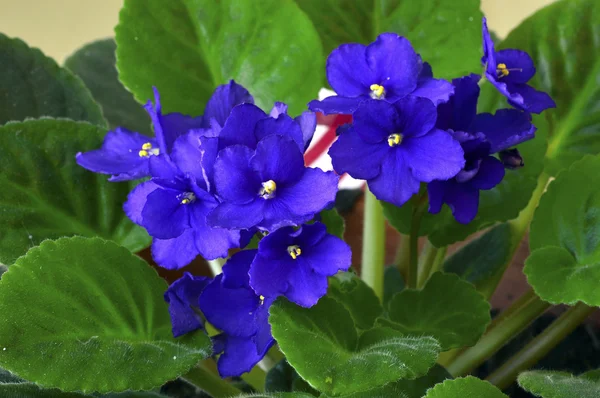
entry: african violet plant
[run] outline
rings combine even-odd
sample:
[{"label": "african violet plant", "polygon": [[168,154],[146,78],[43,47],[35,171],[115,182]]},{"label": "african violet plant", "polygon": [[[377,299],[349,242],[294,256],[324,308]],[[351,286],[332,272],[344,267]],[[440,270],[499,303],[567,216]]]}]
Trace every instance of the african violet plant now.
[{"label": "african violet plant", "polygon": [[[115,39],[92,43],[70,57],[63,68],[19,40],[0,36],[2,168],[0,261],[9,267],[0,281],[0,395],[38,397],[152,397],[169,396],[372,397],[436,398],[507,397],[502,391],[516,380],[523,389],[543,398],[600,396],[597,370],[578,376],[562,372],[528,370],[599,307],[600,149],[600,4],[594,0],[561,0],[539,11],[497,44],[491,38],[477,1],[294,1],[125,0]],[[340,174],[366,181],[362,262],[343,239],[343,221],[334,208]],[[491,321],[489,300],[528,229],[530,252],[524,271],[532,288]],[[571,306],[545,330],[483,380],[468,375],[554,304]],[[316,129],[317,113],[349,115],[330,151],[334,172],[306,166],[304,157]],[[180,271],[199,256],[210,262],[212,277],[186,272],[169,286],[137,253],[149,246],[155,266]],[[395,266],[384,267],[385,220],[403,234]],[[336,94],[317,100],[318,89],[327,83]],[[460,250],[446,259],[447,246],[466,240]],[[175,392],[165,383],[177,379],[181,388]],[[362,265],[359,278],[351,265]]]}]

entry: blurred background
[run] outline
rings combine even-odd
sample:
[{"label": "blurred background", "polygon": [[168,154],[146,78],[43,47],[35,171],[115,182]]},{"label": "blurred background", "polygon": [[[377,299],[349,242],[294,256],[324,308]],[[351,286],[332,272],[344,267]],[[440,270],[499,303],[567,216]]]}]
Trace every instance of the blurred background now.
[{"label": "blurred background", "polygon": [[[0,31],[11,37],[19,37],[33,47],[38,47],[47,55],[56,59],[61,65],[66,57],[84,44],[97,39],[114,36],[113,29],[119,20],[117,16],[124,0],[0,0]],[[489,27],[502,38],[522,20],[538,9],[552,2],[552,0],[482,0],[482,10],[487,15]],[[261,1],[259,0],[238,0],[242,1]],[[461,0],[447,0],[460,2]]]}]

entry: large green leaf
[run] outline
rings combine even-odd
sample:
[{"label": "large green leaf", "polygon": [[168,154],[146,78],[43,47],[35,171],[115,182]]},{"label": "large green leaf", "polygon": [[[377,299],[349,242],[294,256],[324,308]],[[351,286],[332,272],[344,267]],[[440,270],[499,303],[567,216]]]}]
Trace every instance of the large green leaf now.
[{"label": "large green leaf", "polygon": [[547,398],[596,398],[600,396],[600,382],[583,377],[577,377],[567,373],[562,372],[540,371],[531,371],[520,374],[518,378],[518,383],[522,388],[538,397]]},{"label": "large green leaf", "polygon": [[269,110],[275,101],[283,101],[289,104],[291,113],[295,114],[305,110],[307,102],[316,97],[323,81],[324,58],[319,37],[308,17],[290,0],[237,1],[233,0],[174,0],[166,2],[161,0],[126,0],[116,29],[117,63],[121,81],[131,90],[139,101],[143,102],[152,97],[152,86],[156,86],[161,93],[165,109],[195,115],[202,113],[204,105],[216,86],[234,78],[254,95],[257,105]]},{"label": "large green leaf", "polygon": [[471,376],[463,378],[459,378],[452,380],[447,380],[444,382],[435,386],[426,392],[428,393],[422,398],[508,398],[508,396],[502,393],[498,388],[487,382]]},{"label": "large green leaf", "polygon": [[356,1],[334,0],[297,0],[297,4],[309,15],[320,34],[326,54],[342,43],[355,42],[367,44],[375,39],[378,34],[386,32],[395,32],[408,38],[425,60],[433,65],[434,73],[438,76],[449,79],[480,70],[481,46],[481,13],[479,0],[466,0],[458,2],[450,2],[443,0],[425,0],[421,1],[403,0],[366,0]]},{"label": "large green leaf", "polygon": [[73,237],[44,242],[19,259],[0,280],[0,310],[3,315],[0,319],[0,365],[21,377],[48,387],[54,387],[69,391],[98,392],[112,392],[151,389],[182,374],[211,353],[210,340],[202,330],[177,339],[172,338],[170,320],[163,294],[168,285],[143,260],[114,243],[97,238]]},{"label": "large green leaf", "polygon": [[530,247],[533,254],[527,259],[524,271],[530,284],[543,300],[556,304],[560,303],[573,304],[578,301],[594,306],[600,305],[600,293],[597,282],[600,277],[600,157],[587,156],[564,171],[552,182],[543,196],[535,213],[530,232]]},{"label": "large green leaf", "polygon": [[301,392],[310,393],[317,396],[320,394],[315,390],[305,381],[300,377],[293,367],[289,364],[285,358],[284,358],[268,371],[265,381],[265,391],[270,392]]},{"label": "large green leaf", "polygon": [[408,335],[419,335],[431,336],[438,340],[443,350],[460,347],[474,345],[484,332],[491,319],[489,303],[478,293],[473,285],[463,280],[454,274],[446,274],[437,272],[432,276],[422,290],[406,289],[394,296],[390,302],[388,311],[389,321],[383,318],[379,322],[383,325],[392,327]]},{"label": "large green leaf", "polygon": [[67,70],[59,67],[54,60],[45,56],[40,50],[28,47],[25,43],[18,39],[12,39],[0,34],[0,63],[2,70],[0,77],[0,124],[15,120],[23,120],[27,118],[36,118],[44,116],[59,117],[88,121],[103,126],[107,125],[100,108],[94,101],[89,92],[80,80]]},{"label": "large green leaf", "polygon": [[167,398],[165,396],[150,392],[137,392],[131,391],[120,393],[116,393],[98,396],[87,395],[75,392],[64,392],[58,389],[45,389],[33,383],[0,383],[0,396],[10,398]]},{"label": "large green leaf", "polygon": [[548,170],[553,174],[569,165],[586,154],[600,153],[600,69],[600,5],[597,0],[562,0],[545,7],[527,19],[509,34],[499,48],[517,48],[527,51],[536,62],[537,72],[530,84],[540,90],[548,92],[556,102],[558,108],[545,112],[550,122],[550,140],[548,152]]},{"label": "large green leaf", "polygon": [[382,314],[383,309],[377,297],[372,289],[361,279],[351,272],[340,273],[329,279],[330,283],[328,292],[328,296],[334,299],[343,305],[350,313],[354,321],[356,327],[360,329],[369,329],[374,325],[376,318]]},{"label": "large green leaf", "polygon": [[43,240],[73,235],[100,236],[114,240],[132,250],[140,250],[149,244],[149,238],[145,231],[129,221],[121,208],[131,187],[126,183],[109,183],[106,176],[92,173],[78,166],[75,161],[76,152],[100,148],[105,129],[87,123],[56,119],[41,119],[6,124],[0,127],[0,145],[2,152],[0,159],[0,183],[3,188],[0,192],[0,224],[2,228],[0,235],[0,263],[10,264],[18,257]]},{"label": "large green leaf", "polygon": [[86,45],[70,56],[65,62],[65,66],[82,79],[85,84],[91,92],[94,98],[101,106],[105,117],[112,129],[121,126],[137,132],[150,133],[150,120],[143,108],[123,86],[119,81],[116,66],[116,45],[114,39],[102,39]]},{"label": "large green leaf", "polygon": [[329,395],[338,395],[364,391],[402,378],[413,379],[427,373],[436,361],[439,351],[439,345],[432,337],[406,337],[394,330],[387,328],[376,328],[363,333],[359,338],[350,315],[343,305],[332,299],[324,297],[313,308],[301,308],[284,299],[280,299],[273,304],[270,311],[270,320],[273,334],[289,362],[304,379],[315,388]]}]

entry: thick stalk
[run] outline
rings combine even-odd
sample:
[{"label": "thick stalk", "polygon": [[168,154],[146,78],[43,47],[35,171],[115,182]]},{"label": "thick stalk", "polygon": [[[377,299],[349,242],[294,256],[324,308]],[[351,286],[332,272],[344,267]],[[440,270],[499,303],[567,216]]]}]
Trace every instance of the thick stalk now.
[{"label": "thick stalk", "polygon": [[410,236],[403,234],[401,234],[400,239],[394,261],[404,280],[407,281],[408,275],[408,271],[410,263]]},{"label": "thick stalk", "polygon": [[266,374],[265,370],[260,367],[260,361],[259,365],[252,368],[250,372],[242,374],[241,378],[247,383],[251,386],[257,391],[262,392],[265,390]]},{"label": "thick stalk", "polygon": [[501,389],[509,387],[516,379],[519,373],[529,368],[535,364],[546,355],[588,317],[595,309],[579,302],[578,304],[571,308],[562,315],[540,334],[499,368],[487,377],[487,380]]},{"label": "thick stalk", "polygon": [[181,377],[190,383],[207,392],[215,398],[225,398],[235,396],[241,393],[241,391],[218,376],[210,372],[200,365],[193,368],[185,375]]},{"label": "thick stalk", "polygon": [[436,259],[438,250],[429,240],[426,240],[424,247],[421,253],[421,261],[419,261],[417,279],[417,287],[419,288],[423,287],[429,278],[432,269]]},{"label": "thick stalk", "polygon": [[365,205],[363,235],[362,264],[361,278],[373,289],[378,298],[382,301],[383,297],[383,291],[385,252],[385,219],[383,213],[383,209],[380,203],[371,192],[367,188],[365,194]]},{"label": "thick stalk", "polygon": [[493,321],[484,335],[475,346],[466,349],[453,361],[447,364],[447,370],[455,377],[468,374],[484,362],[492,355],[524,329],[534,320],[546,311],[550,306],[548,303],[544,302],[531,290],[526,293]]},{"label": "thick stalk", "polygon": [[433,275],[434,273],[442,270],[444,261],[445,260],[448,247],[446,246],[445,246],[438,249],[433,265],[430,271],[430,275],[429,276]]},{"label": "thick stalk", "polygon": [[412,215],[410,233],[410,240],[409,247],[410,259],[408,271],[407,286],[409,288],[417,288],[418,260],[418,245],[420,225],[424,211],[424,207],[422,203],[418,202],[415,205]]}]

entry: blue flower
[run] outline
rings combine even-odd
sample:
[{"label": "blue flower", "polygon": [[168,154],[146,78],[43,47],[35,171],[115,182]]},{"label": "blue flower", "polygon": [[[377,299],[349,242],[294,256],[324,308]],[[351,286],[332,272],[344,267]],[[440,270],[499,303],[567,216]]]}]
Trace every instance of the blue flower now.
[{"label": "blue flower", "polygon": [[304,307],[310,307],[316,304],[321,297],[326,294],[328,285],[327,277],[334,275],[339,271],[347,271],[351,264],[351,249],[344,241],[337,237],[327,233],[325,225],[319,222],[312,224],[307,224],[296,230],[291,227],[282,228],[268,235],[260,241],[257,255],[250,267],[250,284],[256,293],[268,298],[273,298],[282,295],[297,304]]},{"label": "blue flower", "polygon": [[198,307],[198,301],[201,293],[211,280],[211,278],[199,276],[194,276],[186,271],[183,276],[171,284],[165,293],[164,298],[169,305],[169,312],[171,319],[173,336],[178,337],[198,329],[203,329],[203,322],[201,318],[192,307]]},{"label": "blue flower", "polygon": [[433,181],[428,184],[429,213],[439,213],[443,203],[447,203],[457,221],[464,224],[471,222],[477,214],[479,202],[479,191],[492,189],[501,182],[505,174],[503,163],[496,158],[492,154],[509,148],[534,137],[535,129],[527,113],[513,109],[504,109],[497,111],[494,115],[487,113],[476,115],[479,94],[478,75],[472,75],[453,80],[454,94],[448,102],[439,106],[436,127],[449,131],[461,145],[465,158],[465,165],[455,177],[444,181]]},{"label": "blue flower", "polygon": [[[319,169],[305,167],[303,155],[298,143],[289,136],[267,134],[254,148],[248,146],[240,145],[229,146],[219,152],[214,167],[214,176],[217,194],[222,201],[208,216],[209,223],[215,226],[232,229],[248,229],[256,227],[262,230],[271,231],[284,226],[298,225],[310,220],[319,212],[334,202],[337,189],[338,177],[332,172],[325,172]],[[223,132],[227,129],[228,120]]]},{"label": "blue flower", "polygon": [[[125,212],[132,221],[144,227],[153,238],[152,253],[154,260],[163,267],[169,269],[177,269],[189,264],[198,254],[209,260],[221,257],[226,257],[230,248],[240,247],[240,231],[222,229],[209,226],[206,221],[206,215],[218,205],[218,201],[209,191],[209,187],[202,173],[202,168],[198,166],[195,174],[188,170],[182,170],[166,156],[161,155],[152,159],[150,167],[153,179],[137,186],[130,194],[124,206]],[[174,153],[187,144],[187,140],[190,136],[185,135],[179,138],[174,145]],[[189,158],[189,163],[201,165],[201,156],[195,160]]]},{"label": "blue flower", "polygon": [[340,174],[346,172],[355,178],[367,180],[370,189],[378,199],[402,206],[411,196],[419,191],[420,183],[453,178],[463,167],[465,163],[463,151],[460,145],[448,132],[435,128],[437,115],[436,106],[428,99],[412,96],[407,96],[393,103],[376,100],[365,100],[353,114],[353,124],[342,132],[329,151],[335,170]]},{"label": "blue flower", "polygon": [[483,17],[483,45],[484,55],[481,61],[485,67],[485,78],[492,83],[500,93],[506,97],[511,105],[519,109],[529,112],[538,114],[546,109],[556,107],[555,103],[547,93],[536,90],[526,83],[535,75],[536,69],[532,60],[528,53],[520,50],[512,49],[507,49],[496,52],[495,48],[487,27],[486,19]]},{"label": "blue flower", "polygon": [[150,100],[144,107],[150,116],[155,134],[155,139],[122,128],[118,128],[108,133],[100,149],[76,154],[76,160],[79,165],[94,172],[112,175],[109,181],[120,181],[140,179],[149,176],[149,164],[152,157],[161,154],[170,154],[175,140],[190,131],[197,131],[205,135],[216,135],[234,106],[243,103],[252,103],[253,99],[246,89],[231,80],[228,84],[217,87],[207,104],[204,116],[193,117],[177,113],[162,114],[159,92],[154,87],[155,101],[154,105]]},{"label": "blue flower", "polygon": [[422,62],[421,58],[414,50],[409,41],[405,38],[393,33],[385,33],[378,36],[375,41],[367,46],[354,43],[341,45],[329,55],[326,66],[328,82],[337,94],[322,101],[313,100],[309,104],[309,109],[327,114],[350,114],[354,112],[362,101],[371,98],[393,102],[410,94],[430,99],[437,104],[446,101],[452,93],[452,85],[446,81],[432,78],[431,68]]},{"label": "blue flower", "polygon": [[249,285],[249,279],[248,275],[249,267],[256,255],[257,250],[246,250],[237,253],[230,258],[223,268],[223,273],[217,276],[204,290],[200,296],[199,301],[200,308],[208,321],[223,332],[214,339],[214,353],[223,352],[218,361],[218,369],[221,377],[238,376],[245,372],[250,371],[255,364],[262,359],[274,342],[268,320],[268,309],[275,298],[267,298],[259,296]]}]

